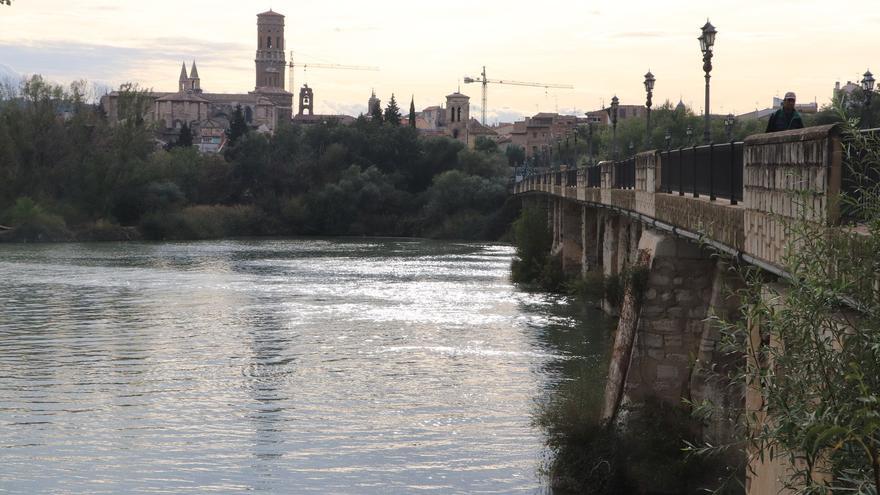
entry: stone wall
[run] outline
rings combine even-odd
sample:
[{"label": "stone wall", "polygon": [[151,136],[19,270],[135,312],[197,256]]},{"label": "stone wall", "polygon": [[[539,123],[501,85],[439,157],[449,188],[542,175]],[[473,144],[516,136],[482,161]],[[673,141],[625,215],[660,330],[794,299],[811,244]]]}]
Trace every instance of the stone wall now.
[{"label": "stone wall", "polygon": [[838,129],[834,124],[777,133],[751,136],[746,139],[744,149],[744,204],[746,209],[744,219],[744,251],[771,264],[781,265],[788,240],[788,226],[794,219],[806,219],[825,224],[835,224],[839,217],[838,197],[840,192],[842,151]]}]

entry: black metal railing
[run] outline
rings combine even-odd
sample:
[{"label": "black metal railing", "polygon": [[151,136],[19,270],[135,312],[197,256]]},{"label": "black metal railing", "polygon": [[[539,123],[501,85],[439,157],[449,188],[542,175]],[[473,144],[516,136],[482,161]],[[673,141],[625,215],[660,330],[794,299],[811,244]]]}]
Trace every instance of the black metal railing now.
[{"label": "black metal railing", "polygon": [[601,188],[601,165],[594,165],[586,168],[586,175],[587,179],[586,183],[586,187],[595,188]]},{"label": "black metal railing", "polygon": [[554,178],[554,185],[559,186],[563,185],[562,184],[562,173],[560,172],[555,172],[554,174],[553,172]]},{"label": "black metal railing", "polygon": [[614,168],[614,179],[613,187],[619,189],[635,189],[635,158],[633,157],[625,160],[615,162],[613,166]]},{"label": "black metal railing", "polygon": [[576,169],[566,170],[566,187],[577,187],[577,180],[578,170]]},{"label": "black metal railing", "polygon": [[696,146],[661,152],[661,167],[660,190],[667,193],[689,194],[695,197],[708,196],[710,200],[721,198],[730,200],[732,205],[743,200],[743,142],[727,143]]}]

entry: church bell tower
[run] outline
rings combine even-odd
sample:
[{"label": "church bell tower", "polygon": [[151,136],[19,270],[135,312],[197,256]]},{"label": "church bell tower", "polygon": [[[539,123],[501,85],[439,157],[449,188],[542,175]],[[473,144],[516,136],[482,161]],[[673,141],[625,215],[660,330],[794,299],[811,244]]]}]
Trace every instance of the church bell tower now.
[{"label": "church bell tower", "polygon": [[256,92],[285,91],[285,73],[286,63],[285,59],[284,16],[271,10],[257,15],[258,36],[255,62],[256,68]]}]

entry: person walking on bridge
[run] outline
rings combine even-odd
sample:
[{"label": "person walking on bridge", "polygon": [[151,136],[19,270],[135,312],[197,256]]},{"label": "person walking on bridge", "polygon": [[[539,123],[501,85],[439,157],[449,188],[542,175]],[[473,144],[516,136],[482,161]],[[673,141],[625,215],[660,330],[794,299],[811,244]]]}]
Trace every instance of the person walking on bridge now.
[{"label": "person walking on bridge", "polygon": [[772,114],[769,119],[766,131],[767,133],[794,129],[800,129],[804,127],[802,118],[800,114],[795,108],[796,97],[794,92],[786,92],[783,102],[782,107]]}]

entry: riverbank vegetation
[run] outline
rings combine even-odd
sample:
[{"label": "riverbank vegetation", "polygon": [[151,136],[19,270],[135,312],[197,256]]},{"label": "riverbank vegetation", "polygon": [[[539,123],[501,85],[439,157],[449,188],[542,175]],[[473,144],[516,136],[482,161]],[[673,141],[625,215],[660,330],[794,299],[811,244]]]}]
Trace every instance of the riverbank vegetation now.
[{"label": "riverbank vegetation", "polygon": [[496,239],[503,235],[516,215],[518,201],[510,201],[507,186],[511,173],[504,155],[492,148],[466,149],[462,143],[445,138],[421,138],[414,128],[360,118],[348,127],[333,121],[309,126],[281,125],[272,136],[232,126],[228,145],[222,154],[202,154],[190,145],[159,147],[150,124],[140,117],[147,100],[137,86],[122,87],[120,123],[111,127],[99,107],[89,103],[83,82],[63,88],[35,76],[16,87],[4,86],[0,91],[0,225],[19,228],[1,236],[22,239],[65,240],[103,233],[116,237],[142,236],[148,239],[190,239],[258,235],[356,235],[419,236],[467,239]]}]

